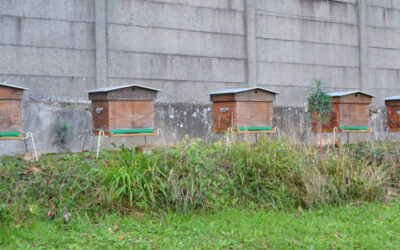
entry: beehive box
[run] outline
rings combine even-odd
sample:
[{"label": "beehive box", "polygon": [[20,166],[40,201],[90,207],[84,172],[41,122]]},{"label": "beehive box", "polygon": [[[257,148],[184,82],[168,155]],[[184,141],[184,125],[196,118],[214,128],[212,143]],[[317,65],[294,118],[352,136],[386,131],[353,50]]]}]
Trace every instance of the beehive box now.
[{"label": "beehive box", "polygon": [[[322,132],[333,132],[335,126],[338,130],[338,132],[370,132],[369,121],[369,106],[371,103],[374,96],[364,92],[357,90],[353,91],[328,93],[328,95],[332,97],[332,105],[333,111],[328,121],[323,121],[322,126]],[[317,133],[318,129],[317,112],[313,113],[312,126],[312,131]]]},{"label": "beehive box", "polygon": [[121,136],[154,135],[154,101],[157,96],[157,94],[160,90],[139,85],[126,85],[124,86],[109,87],[88,91],[89,97],[92,103],[92,120],[93,134],[97,135],[101,129],[107,136]]},{"label": "beehive box", "polygon": [[270,133],[274,132],[273,127],[273,102],[277,93],[273,91],[257,87],[252,88],[241,88],[224,90],[210,93],[210,97],[213,104],[213,131],[217,133],[226,132],[230,128],[232,128],[232,132],[241,133]]},{"label": "beehive box", "polygon": [[387,118],[388,128],[390,132],[400,132],[400,96],[393,96],[391,97],[385,98],[385,103],[387,107]]},{"label": "beehive box", "polygon": [[21,106],[21,102],[23,98],[23,91],[28,89],[21,87],[4,83],[0,83],[0,140],[17,140],[22,138],[22,123]]}]

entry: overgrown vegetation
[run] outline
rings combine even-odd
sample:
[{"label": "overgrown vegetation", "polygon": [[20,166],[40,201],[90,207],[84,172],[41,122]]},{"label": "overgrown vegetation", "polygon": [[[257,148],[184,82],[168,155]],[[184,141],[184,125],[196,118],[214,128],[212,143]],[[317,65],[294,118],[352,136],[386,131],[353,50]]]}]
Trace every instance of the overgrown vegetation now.
[{"label": "overgrown vegetation", "polygon": [[0,216],[4,220],[22,221],[29,217],[46,218],[62,218],[68,212],[78,215],[100,216],[111,211],[123,213],[139,209],[141,210],[164,211],[215,210],[227,207],[240,207],[251,204],[255,207],[270,209],[315,208],[327,205],[341,205],[369,201],[383,201],[389,198],[399,184],[399,171],[400,155],[396,144],[366,144],[345,146],[339,149],[325,148],[325,159],[320,159],[317,148],[291,144],[286,140],[269,140],[265,138],[253,145],[239,142],[227,147],[220,142],[211,144],[200,139],[192,140],[187,138],[173,148],[157,149],[150,153],[141,153],[123,147],[118,151],[103,151],[99,160],[91,153],[43,156],[38,163],[28,163],[12,158],[1,158],[0,163]]}]

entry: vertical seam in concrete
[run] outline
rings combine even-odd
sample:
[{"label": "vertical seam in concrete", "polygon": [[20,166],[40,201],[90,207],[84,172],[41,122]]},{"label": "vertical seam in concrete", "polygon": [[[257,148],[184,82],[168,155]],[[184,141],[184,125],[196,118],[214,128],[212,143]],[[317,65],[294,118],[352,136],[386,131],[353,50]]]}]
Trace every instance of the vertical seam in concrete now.
[{"label": "vertical seam in concrete", "polygon": [[247,44],[246,42],[247,50],[247,78],[249,87],[257,86],[257,52],[256,29],[256,0],[246,0],[246,36]]},{"label": "vertical seam in concrete", "polygon": [[106,9],[106,4],[107,6],[106,0],[94,0],[95,8],[95,39],[96,59],[95,57],[96,63],[96,87],[102,87],[107,86],[108,77],[107,70],[107,42]]},{"label": "vertical seam in concrete", "polygon": [[368,4],[366,0],[358,0],[358,18],[359,46],[360,80],[359,89],[367,91],[369,87],[369,81],[368,83],[369,78],[368,71],[369,73],[368,50],[368,31],[367,10]]}]

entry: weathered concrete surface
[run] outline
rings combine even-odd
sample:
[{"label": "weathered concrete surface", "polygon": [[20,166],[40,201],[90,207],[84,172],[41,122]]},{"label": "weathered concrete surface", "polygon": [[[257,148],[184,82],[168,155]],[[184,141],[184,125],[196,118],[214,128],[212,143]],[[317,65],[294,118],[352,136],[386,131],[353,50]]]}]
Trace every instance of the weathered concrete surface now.
[{"label": "weathered concrete surface", "polygon": [[257,5],[256,7],[257,1],[255,0],[247,0],[246,3],[246,38],[247,44],[246,42],[247,50],[247,80],[249,87],[253,87],[258,85],[257,76],[257,48],[256,25],[256,17]]},{"label": "weathered concrete surface", "polygon": [[[22,107],[22,111],[23,122],[22,127],[25,132],[29,131],[33,133],[37,150],[42,153],[57,152],[64,152],[69,150],[74,151],[78,151],[82,149],[84,137],[91,125],[90,113],[88,112],[89,104],[87,103],[76,103],[72,104],[68,103],[42,102],[38,101],[24,101]],[[23,141],[0,141],[0,155],[13,155],[23,153],[25,152],[25,146]],[[55,131],[57,126],[64,126],[65,124],[68,128],[66,137],[65,138],[65,144],[59,146],[56,142],[58,138]],[[27,140],[29,151],[33,150],[32,145],[30,140]]]},{"label": "weathered concrete surface", "polygon": [[95,35],[96,57],[96,88],[107,87],[108,76],[107,71],[107,15],[106,17],[107,1],[105,0],[98,0],[94,2],[95,6]]},{"label": "weathered concrete surface", "polygon": [[[60,103],[36,101],[24,101],[23,106],[23,117],[31,117],[31,119],[24,119],[23,126],[24,132],[29,131],[33,132],[37,149],[40,153],[61,152],[79,152],[83,150],[96,151],[98,137],[90,136],[91,124],[90,103]],[[155,128],[161,128],[166,142],[170,143],[182,140],[185,135],[195,138],[202,138],[214,140],[224,140],[224,134],[213,134],[212,129],[212,106],[208,105],[177,103],[179,104],[157,104],[155,115]],[[275,107],[274,126],[279,128],[280,135],[302,142],[316,142],[316,134],[310,132],[310,121],[304,108],[287,108]],[[129,147],[146,145],[163,145],[163,139],[160,135],[149,137],[101,138],[101,149],[113,149],[112,143],[118,146],[123,144]],[[381,109],[371,109],[371,124],[377,132],[378,141],[384,141],[399,140],[399,135],[386,133],[386,111]],[[25,145],[23,141],[0,141],[0,155],[13,155],[25,153]],[[67,125],[67,131],[64,144],[57,144],[58,138],[55,127]],[[366,140],[374,140],[374,136],[370,134],[350,134],[350,142],[354,142]],[[347,142],[346,134],[340,134],[336,137],[341,141]],[[33,151],[31,141],[27,140],[28,151]],[[324,134],[325,141],[331,139],[333,134]],[[238,135],[236,139],[243,140],[243,135]],[[250,140],[255,141],[254,135],[250,135]]]},{"label": "weathered concrete surface", "polygon": [[[64,123],[71,127],[71,135],[64,147],[73,151],[80,151],[84,140],[83,135],[90,127],[87,96],[84,91],[100,86],[131,84],[135,83],[163,89],[158,98],[156,120],[165,133],[168,141],[179,140],[185,134],[204,137],[210,132],[211,122],[210,103],[208,93],[212,91],[256,85],[281,92],[276,101],[276,123],[283,133],[296,137],[310,127],[304,109],[309,87],[315,78],[322,78],[329,90],[335,91],[362,88],[378,96],[373,103],[373,108],[381,111],[371,117],[372,122],[379,131],[385,131],[384,97],[400,94],[400,0],[339,0],[335,1],[289,0],[166,0],[1,0],[0,5],[0,82],[6,82],[31,88],[25,94],[23,123],[26,130],[31,130],[38,134],[38,148],[44,152],[55,152],[63,149],[53,143],[55,126]],[[1,142],[0,154],[14,154],[25,150],[18,142]],[[142,138],[110,140],[120,143],[145,143]],[[159,137],[155,137],[148,140],[159,143]]]},{"label": "weathered concrete surface", "polygon": [[[57,152],[78,152],[83,150],[96,150],[97,138],[89,135],[91,130],[91,115],[89,103],[61,103],[34,101],[25,101],[22,106],[24,118],[29,117],[29,119],[23,119],[23,130],[33,132],[36,144],[37,150],[44,153]],[[173,104],[162,104],[156,106],[155,119],[156,128],[161,128],[165,137],[165,141],[172,142],[182,139],[185,135],[189,135],[193,137],[204,137],[212,131],[211,106],[207,105]],[[146,142],[143,137],[117,138],[102,138],[102,148],[112,148],[111,143],[119,145],[124,144],[128,146],[134,145],[153,144],[158,144],[162,145],[163,141],[161,136],[146,137]],[[13,155],[25,152],[25,146],[23,141],[0,141],[0,155]],[[56,127],[68,126],[64,144],[57,144],[58,137],[56,131]],[[28,139],[28,150],[32,150],[31,142]]]}]

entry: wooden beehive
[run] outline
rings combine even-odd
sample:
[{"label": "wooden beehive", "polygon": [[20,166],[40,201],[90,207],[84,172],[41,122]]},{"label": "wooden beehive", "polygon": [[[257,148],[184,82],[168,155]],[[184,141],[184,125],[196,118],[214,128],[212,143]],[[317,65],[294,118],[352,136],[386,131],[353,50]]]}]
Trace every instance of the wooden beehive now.
[{"label": "wooden beehive", "polygon": [[0,83],[0,140],[17,140],[22,138],[22,123],[21,106],[21,102],[23,98],[23,91],[28,89],[21,87],[4,83]]},{"label": "wooden beehive", "polygon": [[241,133],[269,133],[273,132],[273,102],[277,93],[273,91],[257,87],[252,88],[246,88],[232,89],[215,92],[210,93],[210,97],[213,104],[213,121],[214,133],[227,132],[230,127],[232,132]]},{"label": "wooden beehive", "polygon": [[385,98],[385,103],[387,107],[387,119],[388,127],[390,132],[400,132],[400,96],[393,96],[391,97]]},{"label": "wooden beehive", "polygon": [[[328,121],[323,121],[322,126],[322,132],[333,132],[335,126],[338,130],[338,132],[370,132],[369,121],[369,106],[371,103],[374,96],[364,92],[357,90],[353,91],[328,93],[328,95],[332,97],[332,105],[333,111]],[[317,112],[313,113],[312,126],[312,132],[318,132]]]},{"label": "wooden beehive", "polygon": [[92,120],[93,134],[98,134],[100,130],[104,131],[106,135],[113,136],[154,135],[154,101],[157,97],[157,93],[161,90],[138,85],[124,85],[126,86],[109,87],[88,91],[90,99],[92,103]]}]

